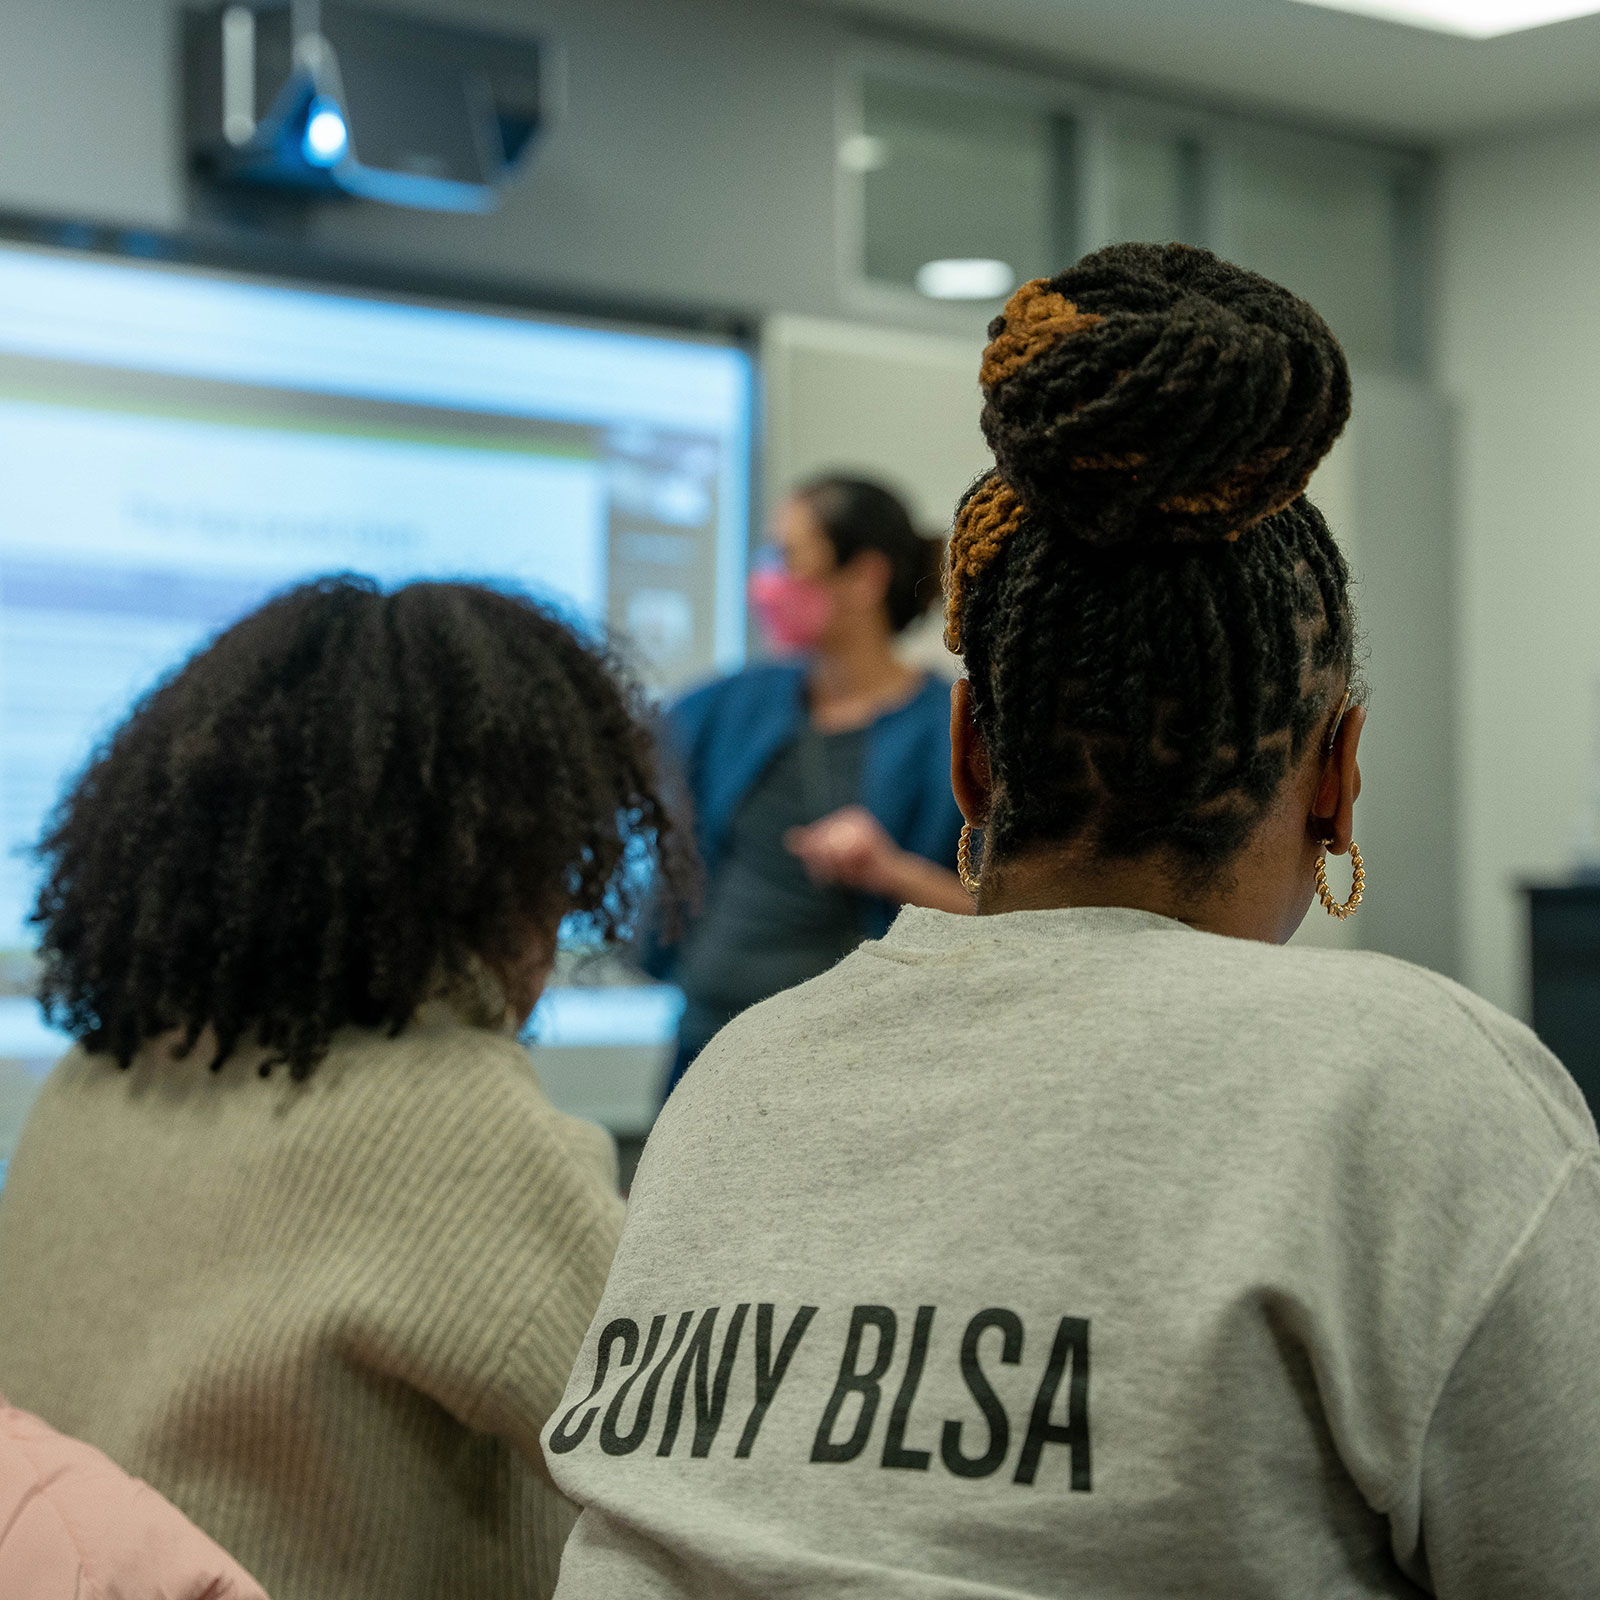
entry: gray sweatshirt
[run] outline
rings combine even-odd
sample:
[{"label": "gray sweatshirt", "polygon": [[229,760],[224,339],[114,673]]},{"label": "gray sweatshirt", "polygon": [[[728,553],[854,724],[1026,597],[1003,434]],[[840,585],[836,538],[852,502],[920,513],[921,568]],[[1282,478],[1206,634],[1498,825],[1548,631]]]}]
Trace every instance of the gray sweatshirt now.
[{"label": "gray sweatshirt", "polygon": [[1279,948],[1198,933],[1150,913],[1088,908],[968,919],[916,909],[826,975],[749,1010],[719,1035],[672,1097],[643,1157],[610,1283],[543,1445],[557,1485],[584,1509],[563,1559],[557,1600],[762,1596],[1281,1600],[1432,1593],[1453,1600],[1600,1595],[1600,1154],[1591,1117],[1569,1077],[1526,1029],[1444,978],[1380,956]]}]

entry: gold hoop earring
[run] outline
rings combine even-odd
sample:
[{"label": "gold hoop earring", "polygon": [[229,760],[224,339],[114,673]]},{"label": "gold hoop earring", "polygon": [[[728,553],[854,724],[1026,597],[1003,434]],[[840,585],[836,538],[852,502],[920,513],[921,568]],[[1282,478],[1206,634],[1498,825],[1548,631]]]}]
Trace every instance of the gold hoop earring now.
[{"label": "gold hoop earring", "polygon": [[[1360,906],[1363,896],[1365,874],[1362,856],[1353,839],[1350,849],[1353,872],[1351,895],[1343,904],[1335,901],[1327,883],[1326,872],[1326,849],[1318,858],[1315,871],[1316,890],[1321,903],[1328,914],[1342,921],[1354,915]],[[1325,846],[1331,841],[1323,840]]]},{"label": "gold hoop earring", "polygon": [[972,849],[973,823],[964,822],[959,839],[957,853],[957,870],[963,887],[969,895],[976,897],[980,891],[981,876],[972,869]]}]

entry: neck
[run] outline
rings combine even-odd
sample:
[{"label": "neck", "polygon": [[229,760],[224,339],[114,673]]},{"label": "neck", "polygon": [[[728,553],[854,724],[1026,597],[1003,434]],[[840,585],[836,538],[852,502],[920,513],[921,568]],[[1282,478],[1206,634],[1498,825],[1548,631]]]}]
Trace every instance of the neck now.
[{"label": "neck", "polygon": [[874,719],[882,710],[908,696],[920,675],[895,657],[887,630],[865,626],[841,631],[841,639],[824,643],[813,657],[808,672],[809,699],[814,721],[821,727],[840,728],[863,724]]},{"label": "neck", "polygon": [[1165,852],[1124,860],[1098,859],[1077,846],[1031,850],[984,868],[976,908],[978,916],[1025,910],[1102,906],[1144,910],[1184,923],[1201,931],[1274,943],[1285,940],[1305,910],[1303,902],[1289,921],[1283,907],[1251,880],[1248,870],[1222,872],[1199,885]]}]

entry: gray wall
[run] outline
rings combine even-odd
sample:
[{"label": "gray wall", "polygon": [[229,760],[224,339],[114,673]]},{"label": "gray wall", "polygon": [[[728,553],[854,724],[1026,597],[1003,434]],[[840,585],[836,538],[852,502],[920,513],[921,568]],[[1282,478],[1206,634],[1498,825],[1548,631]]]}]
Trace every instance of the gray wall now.
[{"label": "gray wall", "polygon": [[174,110],[170,95],[169,26],[165,8],[148,0],[0,0],[0,205],[172,225],[180,218],[179,187],[172,157]]},{"label": "gray wall", "polygon": [[[383,260],[630,299],[832,315],[842,312],[835,271],[834,124],[841,25],[821,12],[761,0],[436,0],[410,8],[435,17],[548,36],[565,56],[566,110],[495,214],[483,217],[440,216],[353,205],[320,207],[308,226],[316,242]],[[166,227],[181,226],[188,210],[179,148],[174,11],[168,0],[0,0],[0,206]],[[948,327],[951,320],[930,306],[929,323]]]},{"label": "gray wall", "polygon": [[1571,870],[1583,831],[1593,833],[1590,804],[1600,783],[1600,501],[1596,487],[1600,432],[1600,123],[1591,122],[1495,140],[1456,152],[1446,161],[1441,199],[1443,278],[1439,374],[1462,419],[1458,471],[1460,582],[1457,614],[1463,809],[1458,875],[1464,899],[1464,978],[1492,1001],[1518,1010],[1527,1004],[1526,936],[1520,883],[1559,880]]},{"label": "gray wall", "polygon": [[1371,694],[1361,753],[1364,789],[1357,811],[1357,840],[1365,850],[1372,891],[1355,923],[1356,943],[1460,977],[1460,902],[1456,881],[1458,822],[1457,674],[1455,669],[1456,555],[1451,483],[1454,466],[1455,418],[1441,398],[1426,385],[1394,377],[1358,372],[1350,431],[1356,596]]}]

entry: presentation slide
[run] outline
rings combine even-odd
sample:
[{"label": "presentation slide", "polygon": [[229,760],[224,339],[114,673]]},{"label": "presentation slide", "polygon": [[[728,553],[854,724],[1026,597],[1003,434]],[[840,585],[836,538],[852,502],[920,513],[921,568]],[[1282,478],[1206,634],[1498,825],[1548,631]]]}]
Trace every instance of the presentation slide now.
[{"label": "presentation slide", "polygon": [[[581,624],[612,632],[648,683],[663,693],[743,660],[753,374],[746,351],[728,342],[312,288],[132,261],[0,244],[0,695],[0,1060],[41,1062],[60,1048],[31,1001],[33,939],[27,922],[39,879],[30,851],[60,793],[135,699],[211,636],[279,589],[318,574],[353,571],[390,586],[421,577],[464,577],[514,584],[543,596]],[[671,1035],[679,1005],[673,991],[628,986],[554,991],[541,1014],[541,1035],[559,1045],[653,1046]],[[0,1162],[5,1158],[6,1085],[0,1081]]]}]

